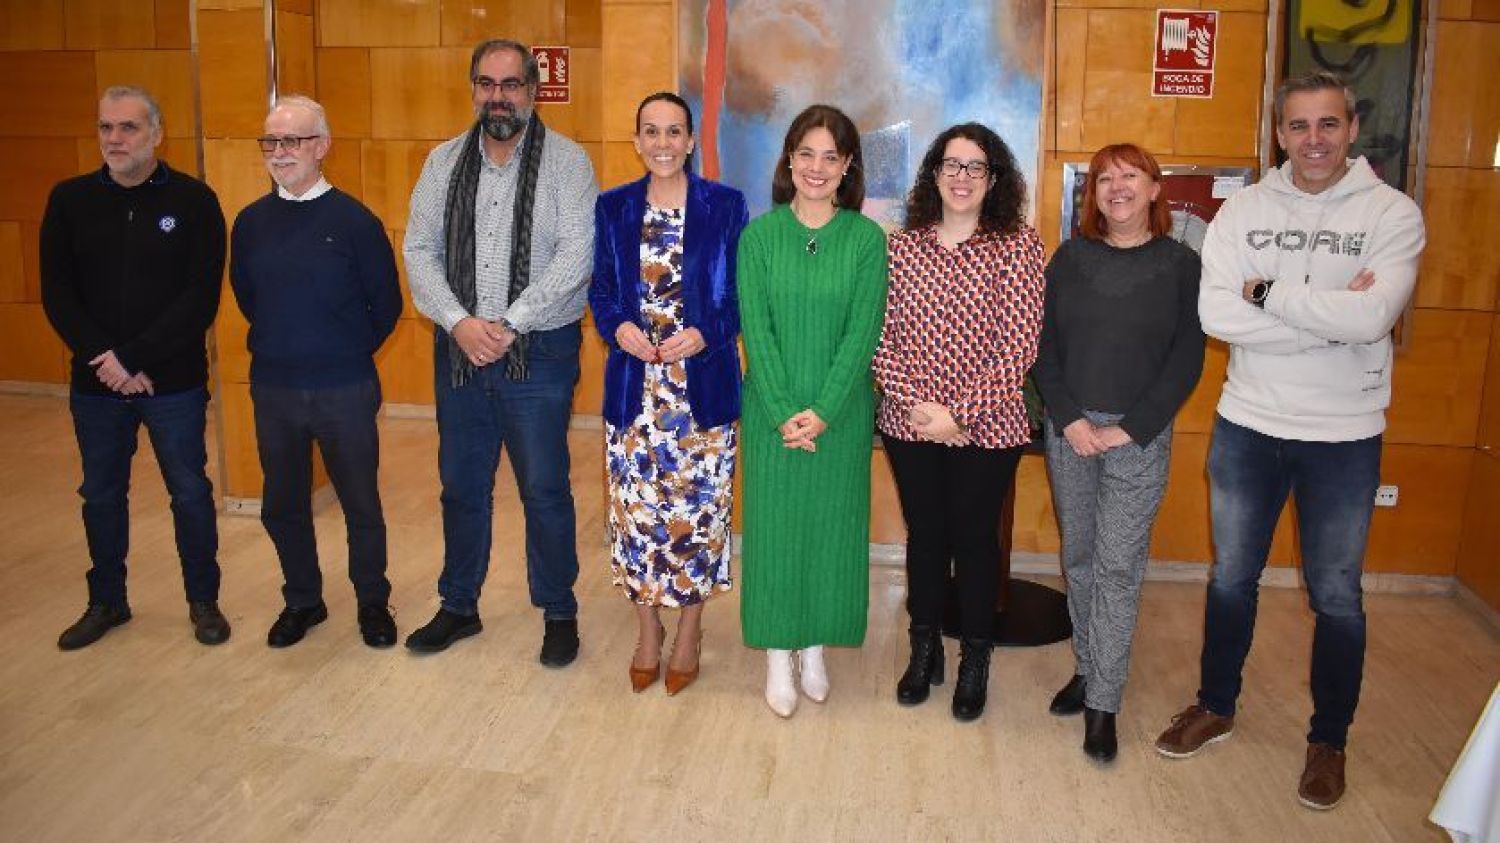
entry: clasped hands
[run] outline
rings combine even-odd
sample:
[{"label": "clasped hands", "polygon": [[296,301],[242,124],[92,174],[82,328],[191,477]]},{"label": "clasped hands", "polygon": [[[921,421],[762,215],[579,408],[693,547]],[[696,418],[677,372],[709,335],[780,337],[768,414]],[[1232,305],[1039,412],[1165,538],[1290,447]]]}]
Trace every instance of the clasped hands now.
[{"label": "clasped hands", "polygon": [[908,422],[922,440],[953,446],[966,446],[972,444],[972,440],[965,428],[957,421],[948,407],[938,403],[929,401],[916,403],[908,413]]},{"label": "clasped hands", "polygon": [[1113,449],[1133,442],[1132,438],[1118,425],[1095,425],[1086,418],[1080,418],[1064,427],[1063,433],[1069,444],[1077,455],[1084,458],[1096,456]]},{"label": "clasped hands", "polygon": [[[1351,280],[1346,289],[1355,292],[1361,292],[1369,289],[1375,285],[1375,277],[1373,271],[1368,269],[1363,269]],[[1253,302],[1252,295],[1254,287],[1263,280],[1252,278],[1245,281],[1242,287],[1242,298],[1247,302]]]},{"label": "clasped hands", "polygon": [[451,334],[473,366],[482,367],[496,362],[503,358],[517,337],[516,332],[497,322],[480,319],[476,317],[465,317],[455,324]]},{"label": "clasped hands", "polygon": [[119,361],[112,349],[98,355],[88,362],[95,368],[96,376],[107,388],[127,396],[141,394],[154,395],[154,384],[144,371],[131,375]]},{"label": "clasped hands", "polygon": [[783,437],[783,443],[786,448],[805,450],[810,453],[816,453],[816,440],[827,428],[827,424],[811,409],[806,409],[795,414],[778,428]]},{"label": "clasped hands", "polygon": [[625,352],[647,363],[674,363],[694,355],[706,348],[706,342],[698,329],[690,327],[669,336],[659,344],[653,344],[644,331],[635,323],[626,321],[620,324],[615,332],[617,344]]}]

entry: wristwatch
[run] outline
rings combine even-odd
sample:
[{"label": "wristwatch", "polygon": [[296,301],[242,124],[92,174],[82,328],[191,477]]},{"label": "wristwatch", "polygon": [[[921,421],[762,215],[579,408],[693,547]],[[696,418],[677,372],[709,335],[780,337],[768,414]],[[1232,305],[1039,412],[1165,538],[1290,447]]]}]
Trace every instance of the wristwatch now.
[{"label": "wristwatch", "polygon": [[1249,301],[1257,307],[1263,308],[1267,297],[1271,288],[1275,282],[1272,278],[1271,280],[1260,280],[1252,286]]},{"label": "wristwatch", "polygon": [[507,318],[502,317],[495,321],[503,328],[519,336],[520,332],[515,327]]}]

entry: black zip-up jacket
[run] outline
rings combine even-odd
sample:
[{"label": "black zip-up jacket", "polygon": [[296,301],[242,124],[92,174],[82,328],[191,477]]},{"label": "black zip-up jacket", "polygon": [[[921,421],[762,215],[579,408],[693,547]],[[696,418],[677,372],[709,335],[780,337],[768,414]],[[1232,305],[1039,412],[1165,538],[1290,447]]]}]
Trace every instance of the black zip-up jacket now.
[{"label": "black zip-up jacket", "polygon": [[58,183],[51,192],[39,234],[43,307],[51,323],[72,353],[72,386],[77,392],[100,395],[114,394],[98,380],[89,360],[110,349],[130,373],[146,372],[158,395],[207,386],[206,334],[219,306],[226,246],[225,221],[216,195],[204,184],[168,167],[163,161],[148,180],[133,188],[122,187],[110,178],[107,168]]}]

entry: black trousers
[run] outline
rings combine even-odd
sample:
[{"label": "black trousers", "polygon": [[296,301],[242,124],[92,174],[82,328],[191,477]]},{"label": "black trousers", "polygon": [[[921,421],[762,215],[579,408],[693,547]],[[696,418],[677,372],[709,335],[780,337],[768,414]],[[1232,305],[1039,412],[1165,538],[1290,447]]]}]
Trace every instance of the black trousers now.
[{"label": "black trousers", "polygon": [[284,576],[283,597],[288,608],[308,608],[322,601],[322,581],[311,508],[312,446],[316,440],[345,517],[348,543],[348,570],[359,604],[387,604],[391,588],[387,577],[387,539],[378,487],[379,444],[375,418],[381,402],[380,383],[372,380],[349,386],[314,389],[301,389],[251,384],[260,463],[264,474],[262,521],[276,548]]},{"label": "black trousers", "polygon": [[1023,448],[989,449],[974,446],[954,447],[928,442],[905,441],[882,433],[908,532],[906,562],[908,581],[907,609],[913,626],[941,626],[948,578],[956,576],[962,637],[990,640],[1000,581],[1000,524],[1004,501],[1014,479]]}]

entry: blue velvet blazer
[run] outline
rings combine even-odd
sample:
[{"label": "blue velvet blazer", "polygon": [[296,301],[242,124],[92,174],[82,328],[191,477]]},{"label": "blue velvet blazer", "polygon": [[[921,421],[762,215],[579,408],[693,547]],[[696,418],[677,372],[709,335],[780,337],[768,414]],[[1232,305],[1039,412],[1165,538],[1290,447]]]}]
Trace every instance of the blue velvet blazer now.
[{"label": "blue velvet blazer", "polygon": [[[737,342],[740,327],[735,280],[738,239],[749,218],[746,203],[741,192],[690,173],[684,220],[682,282],[685,326],[699,329],[707,348],[685,359],[689,402],[693,420],[700,426],[719,426],[738,419],[740,412],[740,367]],[[647,177],[600,194],[595,205],[595,266],[588,296],[596,328],[610,349],[605,370],[603,419],[620,428],[630,424],[642,410],[645,363],[620,349],[614,336],[619,325],[628,320],[645,329],[640,300],[640,244],[646,201]]]}]

